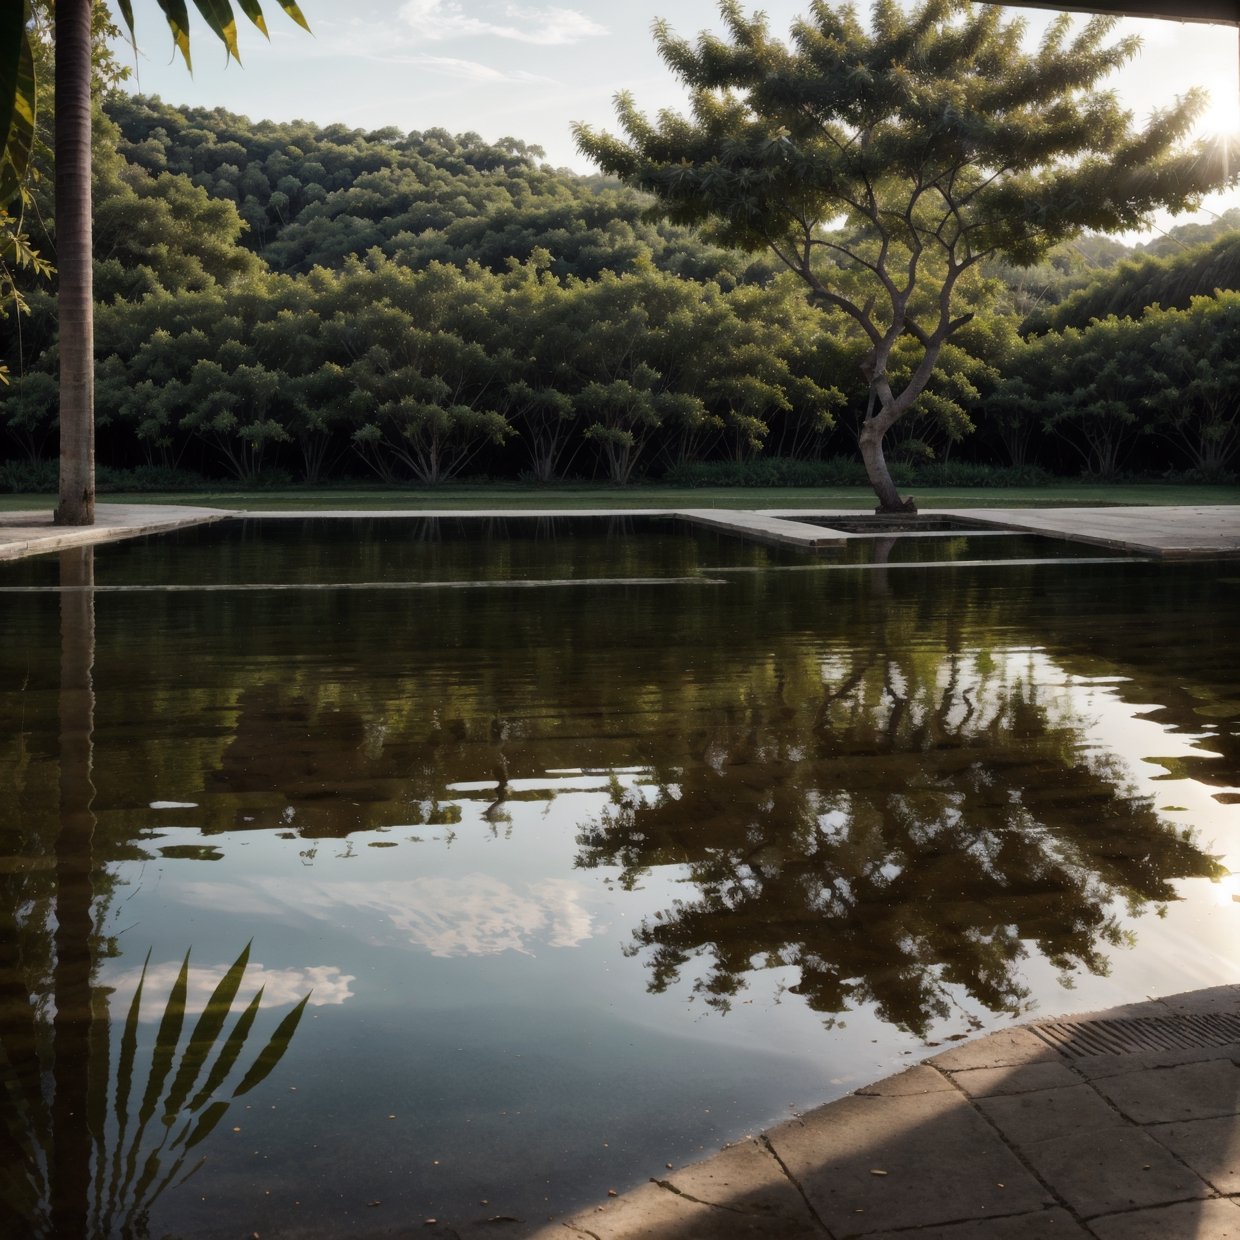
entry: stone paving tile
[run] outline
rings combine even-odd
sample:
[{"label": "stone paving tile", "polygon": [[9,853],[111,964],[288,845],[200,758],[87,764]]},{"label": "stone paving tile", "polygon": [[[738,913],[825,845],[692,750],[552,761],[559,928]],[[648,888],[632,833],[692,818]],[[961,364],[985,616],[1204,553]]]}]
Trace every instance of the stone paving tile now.
[{"label": "stone paving tile", "polygon": [[931,1058],[928,1062],[943,1071],[952,1072],[970,1069],[1003,1067],[1036,1062],[1063,1062],[1062,1057],[1034,1034],[1022,1027],[1003,1031],[961,1045]]},{"label": "stone paving tile", "polygon": [[1088,1225],[1096,1240],[1240,1240],[1240,1203],[1221,1199],[1209,1199],[1094,1219]]},{"label": "stone paving tile", "polygon": [[1128,1117],[1138,1124],[1151,1124],[1234,1115],[1240,1112],[1240,1066],[1228,1058],[1173,1067],[1126,1073],[1097,1081],[1096,1088],[1107,1097]]},{"label": "stone paving tile", "polygon": [[951,1081],[941,1073],[926,1065],[918,1065],[896,1075],[863,1087],[855,1091],[856,1095],[887,1097],[902,1096],[940,1092],[950,1092],[954,1089]]},{"label": "stone paving tile", "polygon": [[1207,1119],[1155,1126],[1144,1130],[1181,1159],[1199,1175],[1221,1192],[1229,1195],[1240,1194],[1240,1118]]},{"label": "stone paving tile", "polygon": [[913,1231],[870,1233],[865,1240],[1089,1240],[1090,1233],[1064,1210],[1055,1208],[1006,1218],[986,1219],[917,1229]]},{"label": "stone paving tile", "polygon": [[1043,1181],[1051,1186],[1070,1207],[1084,1218],[1131,1209],[1211,1196],[1210,1188],[1144,1131],[1130,1128],[1106,1130],[1103,1138],[1096,1132],[1087,1132],[1022,1146],[1020,1150]]},{"label": "stone paving tile", "polygon": [[1087,1084],[1078,1084],[1070,1087],[977,1099],[977,1106],[1013,1143],[1021,1147],[1032,1143],[1052,1140],[1065,1134],[1126,1127],[1125,1120]]},{"label": "stone paving tile", "polygon": [[814,1222],[803,1197],[766,1146],[758,1141],[748,1140],[728,1147],[709,1159],[667,1174],[659,1179],[684,1196],[749,1215],[783,1219],[803,1230],[812,1229]]},{"label": "stone paving tile", "polygon": [[598,1208],[580,1213],[562,1222],[552,1223],[532,1233],[528,1240],[576,1240],[579,1236],[597,1240],[782,1240],[824,1240],[825,1234],[818,1226],[806,1227],[789,1220],[750,1215],[697,1203],[655,1184],[647,1183]]},{"label": "stone paving tile", "polygon": [[1030,1212],[1056,1204],[962,1095],[954,1092],[897,1097],[850,1096],[770,1131],[766,1138],[832,1234],[839,1237],[904,1227],[939,1225],[964,1219]]},{"label": "stone paving tile", "polygon": [[1228,1059],[1240,1062],[1240,1043],[1230,1043],[1225,1045],[1177,1049],[1139,1054],[1087,1056],[1070,1060],[1073,1070],[1087,1079],[1094,1080],[1155,1068],[1170,1068],[1186,1064]]},{"label": "stone paving tile", "polygon": [[973,1098],[1024,1093],[1080,1085],[1082,1080],[1063,1061],[1027,1064],[1002,1068],[979,1068],[955,1072],[951,1074],[954,1083]]}]

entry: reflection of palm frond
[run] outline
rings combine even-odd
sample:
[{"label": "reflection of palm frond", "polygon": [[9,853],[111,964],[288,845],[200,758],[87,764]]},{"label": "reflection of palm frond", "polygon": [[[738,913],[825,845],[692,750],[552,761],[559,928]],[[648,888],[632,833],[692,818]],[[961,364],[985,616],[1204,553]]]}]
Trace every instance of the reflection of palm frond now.
[{"label": "reflection of palm frond", "polygon": [[[174,1182],[183,1182],[202,1165],[202,1157],[185,1170],[192,1153],[220,1122],[232,1101],[250,1092],[275,1069],[287,1050],[310,996],[306,995],[282,1021],[227,1098],[216,1097],[236,1068],[260,1007],[264,990],[260,989],[224,1034],[249,960],[249,944],[218,983],[182,1047],[190,972],[187,952],[160,1019],[140,1100],[137,1088],[140,1016],[149,952],[123,1026],[113,1080],[106,999],[102,990],[93,990],[90,1020],[91,1052],[85,1080],[86,1119],[93,1148],[90,1236],[136,1238],[145,1234],[147,1215],[155,1200]],[[0,1075],[8,1101],[0,1138],[9,1156],[0,1167],[0,1213],[22,1220],[33,1236],[50,1234],[58,1155],[51,1142],[50,1103],[39,1093],[18,1089],[19,1074],[0,1036]],[[110,1132],[108,1096],[112,1095]]]}]

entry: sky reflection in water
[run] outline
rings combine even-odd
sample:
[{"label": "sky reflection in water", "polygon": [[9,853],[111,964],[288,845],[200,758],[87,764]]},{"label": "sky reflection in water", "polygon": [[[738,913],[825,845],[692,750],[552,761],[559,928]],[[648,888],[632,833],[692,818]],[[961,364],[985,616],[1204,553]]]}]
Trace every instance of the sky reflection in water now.
[{"label": "sky reflection in water", "polygon": [[[931,1044],[1034,1014],[1077,1010],[1236,978],[1240,938],[1237,720],[1240,716],[1240,580],[1227,565],[1027,564],[941,570],[803,572],[807,557],[658,523],[502,523],[480,538],[452,522],[244,523],[102,550],[59,567],[80,590],[8,595],[0,667],[0,875],[4,1045],[34,1142],[15,1133],[4,1147],[7,1208],[54,1225],[83,1211],[107,1235],[99,1172],[137,1128],[143,1086],[170,1060],[151,1124],[218,1118],[192,1148],[205,1165],[149,1201],[149,1233],[206,1236],[232,1226],[274,1234],[301,1219],[338,1236],[428,1217],[462,1221],[510,1213],[535,1222],[890,1071]],[[95,585],[476,581],[492,589],[91,592]],[[890,560],[1036,559],[1047,547],[950,536],[879,549]],[[644,584],[518,592],[497,582],[642,578]],[[57,586],[54,559],[6,569],[0,585]],[[201,1092],[262,987],[230,1070]],[[77,1133],[53,1103],[76,1092],[91,1122]],[[51,1045],[76,1046],[77,1075],[52,1068]],[[266,1045],[265,1076],[234,1097]],[[278,1032],[308,994],[292,1033]],[[853,545],[838,560],[873,558]]]}]

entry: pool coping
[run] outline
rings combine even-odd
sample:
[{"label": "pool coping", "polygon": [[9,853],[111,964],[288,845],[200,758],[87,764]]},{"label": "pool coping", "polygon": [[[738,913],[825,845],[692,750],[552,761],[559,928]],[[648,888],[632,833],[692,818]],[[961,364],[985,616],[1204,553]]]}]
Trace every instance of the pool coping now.
[{"label": "pool coping", "polygon": [[[509,519],[671,517],[761,542],[809,548],[837,545],[876,534],[851,532],[820,523],[836,518],[854,523],[865,511],[832,508],[743,510],[689,507],[622,509],[596,508],[567,509],[331,510],[238,510],[166,505],[99,504],[94,527],[55,526],[49,509],[0,514],[0,562],[228,520],[383,519]],[[981,532],[1007,532],[1043,535],[1167,560],[1240,558],[1240,505],[1002,509],[926,508],[920,516],[948,519]]]},{"label": "pool coping", "polygon": [[125,505],[99,504],[96,511],[96,524],[86,527],[54,525],[52,510],[31,510],[0,513],[0,562],[15,560],[66,550],[222,521],[236,515],[229,510],[168,505]]}]

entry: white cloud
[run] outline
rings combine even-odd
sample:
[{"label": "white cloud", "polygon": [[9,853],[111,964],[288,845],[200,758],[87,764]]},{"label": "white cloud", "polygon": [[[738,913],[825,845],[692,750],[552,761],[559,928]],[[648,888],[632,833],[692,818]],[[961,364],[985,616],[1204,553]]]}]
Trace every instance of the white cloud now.
[{"label": "white cloud", "polygon": [[448,77],[479,82],[548,82],[552,80],[522,71],[505,71],[474,61],[447,57],[420,56],[409,58],[408,62]]},{"label": "white cloud", "polygon": [[[355,976],[343,974],[337,966],[313,966],[302,968],[267,969],[261,963],[253,962],[248,965],[232,1007],[234,1013],[239,1014],[261,987],[263,991],[262,1009],[291,1006],[311,992],[310,1006],[340,1005],[353,996],[349,985]],[[181,962],[175,960],[147,966],[140,1012],[141,1021],[152,1022],[160,1019],[181,968]],[[229,968],[225,963],[211,966],[191,965],[188,972],[187,1013],[194,1015],[203,1012],[212,993]],[[143,972],[139,966],[112,972],[106,965],[101,973],[101,983],[114,989],[109,1001],[112,1019],[124,1019]]]},{"label": "white cloud", "polygon": [[495,18],[469,15],[460,0],[407,0],[400,12],[401,18],[411,33],[421,40],[430,41],[466,37],[489,36],[542,46],[567,45],[609,33],[606,28],[579,11],[556,7],[528,7],[514,4],[488,5]]}]

